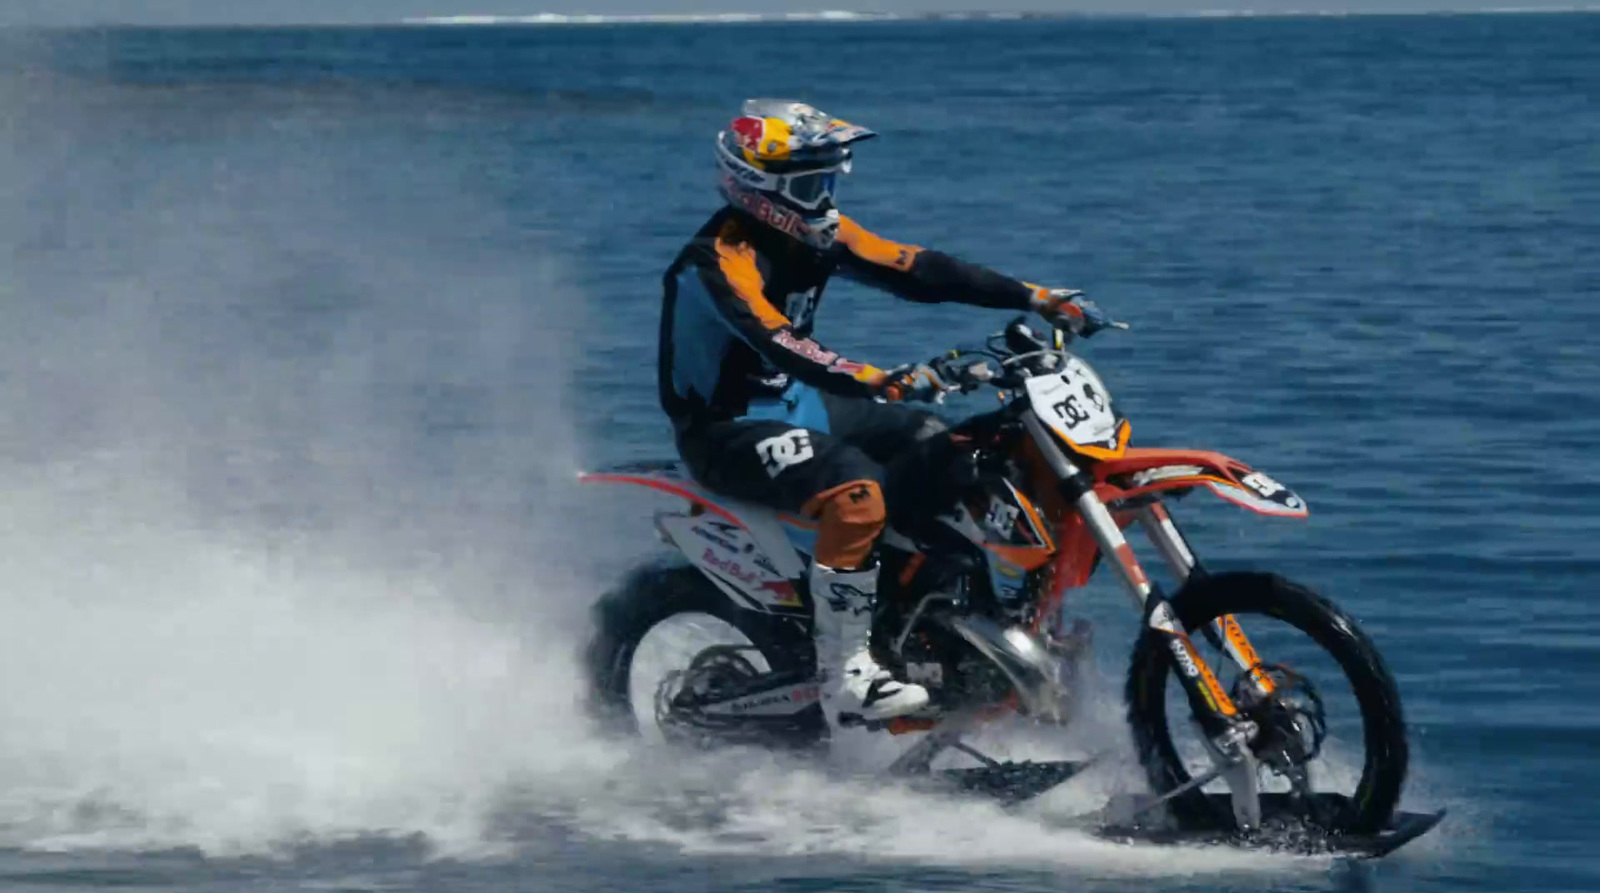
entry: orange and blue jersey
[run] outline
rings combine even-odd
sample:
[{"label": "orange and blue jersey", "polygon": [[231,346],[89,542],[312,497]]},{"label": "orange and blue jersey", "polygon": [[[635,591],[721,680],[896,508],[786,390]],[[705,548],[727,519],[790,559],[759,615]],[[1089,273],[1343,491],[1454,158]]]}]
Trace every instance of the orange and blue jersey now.
[{"label": "orange and blue jersey", "polygon": [[809,248],[731,207],[714,215],[687,244],[667,272],[660,338],[659,374],[662,406],[677,423],[743,418],[781,418],[802,427],[827,430],[815,390],[848,397],[871,397],[884,374],[874,366],[849,360],[811,338],[814,314],[829,278],[836,273],[912,301],[924,303],[958,302],[1000,309],[1027,310],[1040,291],[1037,287],[939,252],[891,241],[869,232],[849,218],[841,216],[836,240],[827,252]]}]

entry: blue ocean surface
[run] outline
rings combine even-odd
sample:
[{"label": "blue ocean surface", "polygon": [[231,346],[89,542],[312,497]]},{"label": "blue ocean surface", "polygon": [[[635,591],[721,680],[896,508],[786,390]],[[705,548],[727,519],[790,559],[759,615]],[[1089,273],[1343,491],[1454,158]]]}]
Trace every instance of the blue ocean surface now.
[{"label": "blue ocean surface", "polygon": [[[1593,891],[1600,888],[1600,552],[1600,63],[1600,15],[1550,14],[1353,17],[0,32],[0,883],[9,889],[698,891],[1179,890]],[[1307,497],[1308,522],[1265,520],[1195,497],[1176,509],[1210,564],[1278,570],[1338,600],[1371,633],[1398,679],[1414,744],[1407,807],[1451,809],[1439,831],[1380,864],[1096,843],[1056,817],[1098,805],[1089,793],[1033,814],[927,797],[747,754],[728,764],[666,759],[595,735],[576,702],[587,605],[652,549],[644,495],[578,491],[575,470],[672,454],[653,379],[661,274],[680,245],[716,207],[711,137],[748,95],[797,97],[883,134],[861,149],[840,201],[867,228],[1042,282],[1082,288],[1131,327],[1083,346],[1132,421],[1135,444],[1217,449],[1257,465]],[[919,360],[999,328],[1003,313],[913,305],[841,281],[828,290],[817,335],[834,350],[881,365]],[[1114,587],[1099,581],[1073,606],[1095,620],[1108,741],[1134,621]]]}]

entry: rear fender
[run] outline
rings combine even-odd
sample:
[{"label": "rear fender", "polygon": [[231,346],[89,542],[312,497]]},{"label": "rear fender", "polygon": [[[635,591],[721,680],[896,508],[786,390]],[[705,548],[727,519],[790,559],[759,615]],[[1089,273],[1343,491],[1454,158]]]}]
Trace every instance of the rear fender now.
[{"label": "rear fender", "polygon": [[1205,451],[1129,448],[1122,457],[1100,461],[1094,465],[1097,492],[1108,505],[1155,492],[1204,488],[1226,501],[1260,514],[1288,518],[1306,518],[1309,508],[1300,496],[1268,476],[1237,460],[1220,453]]},{"label": "rear fender", "polygon": [[642,463],[578,475],[580,482],[631,484],[682,498],[692,504],[689,513],[663,512],[655,516],[658,531],[739,606],[761,611],[785,613],[801,610],[804,605],[795,581],[804,574],[805,564],[790,543],[774,511],[710,493],[687,476],[678,463]]}]

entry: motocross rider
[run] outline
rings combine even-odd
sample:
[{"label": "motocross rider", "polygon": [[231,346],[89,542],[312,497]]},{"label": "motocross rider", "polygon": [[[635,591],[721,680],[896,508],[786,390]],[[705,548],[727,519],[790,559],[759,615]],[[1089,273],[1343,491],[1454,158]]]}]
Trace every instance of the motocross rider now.
[{"label": "motocross rider", "polygon": [[674,424],[677,447],[691,474],[711,491],[815,519],[818,527],[810,579],[819,677],[825,714],[832,725],[883,720],[917,711],[929,701],[924,687],[896,680],[874,660],[868,644],[879,573],[872,549],[886,522],[884,462],[924,439],[948,436],[937,416],[901,404],[938,398],[947,387],[936,370],[924,364],[886,370],[846,359],[809,337],[820,296],[834,272],[918,303],[957,302],[991,308],[1037,311],[1054,324],[1086,336],[1108,324],[1106,316],[1076,290],[1037,287],[942,253],[886,240],[839,213],[833,199],[839,176],[850,171],[852,144],[876,135],[798,102],[753,98],[715,141],[724,207],[706,221],[666,272],[659,355],[659,383],[662,405]]}]

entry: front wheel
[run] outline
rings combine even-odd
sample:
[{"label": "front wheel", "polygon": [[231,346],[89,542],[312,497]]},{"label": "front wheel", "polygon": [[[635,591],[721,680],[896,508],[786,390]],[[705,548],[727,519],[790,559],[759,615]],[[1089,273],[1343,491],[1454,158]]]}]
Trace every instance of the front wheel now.
[{"label": "front wheel", "polygon": [[[1307,763],[1320,752],[1323,734],[1344,732],[1361,742],[1363,754],[1353,791],[1337,800],[1339,807],[1309,818],[1331,834],[1371,834],[1386,826],[1398,803],[1407,769],[1408,750],[1398,690],[1377,649],[1351,618],[1332,603],[1282,577],[1256,572],[1193,577],[1169,602],[1185,630],[1192,633],[1227,615],[1254,615],[1279,621],[1276,637],[1245,620],[1264,664],[1283,685],[1278,693],[1255,705],[1241,705],[1243,712],[1264,726],[1295,710],[1316,733],[1315,745],[1301,749]],[[1127,686],[1128,718],[1137,751],[1154,792],[1161,795],[1190,781],[1195,749],[1190,747],[1188,763],[1174,740],[1173,729],[1188,726],[1189,712],[1177,696],[1169,702],[1172,656],[1155,633],[1145,630],[1134,650]],[[1342,712],[1359,714],[1359,733],[1353,716],[1334,717],[1347,725],[1324,724],[1324,698],[1309,678],[1315,673],[1330,696],[1340,695],[1333,677],[1342,674],[1358,709]],[[1214,822],[1214,809],[1198,787],[1169,801],[1169,811],[1181,824]],[[1235,666],[1222,654],[1207,659],[1223,681]],[[1286,778],[1307,768],[1301,765],[1283,774]],[[1241,674],[1234,691],[1241,691],[1245,674]],[[1285,660],[1295,658],[1293,671]]]}]

